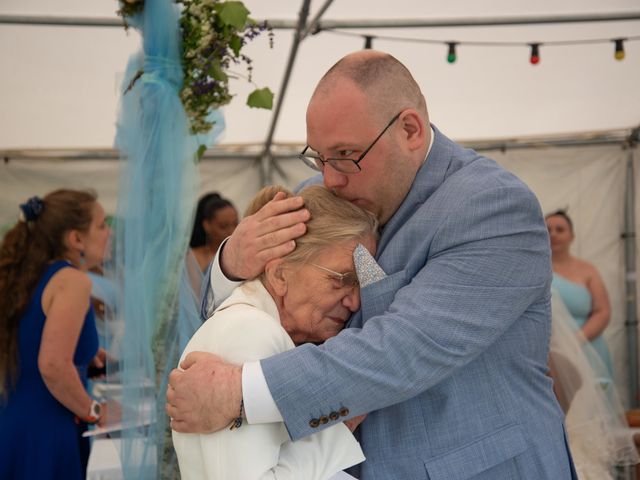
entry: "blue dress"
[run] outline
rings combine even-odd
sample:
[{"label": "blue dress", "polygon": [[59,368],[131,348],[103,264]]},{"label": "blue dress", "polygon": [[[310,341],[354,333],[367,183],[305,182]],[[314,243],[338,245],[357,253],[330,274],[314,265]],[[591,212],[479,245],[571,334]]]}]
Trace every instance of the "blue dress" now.
[{"label": "blue dress", "polygon": [[[87,429],[85,424],[76,424],[74,414],[55,399],[46,387],[38,368],[38,357],[42,334],[46,318],[41,306],[42,293],[52,276],[62,268],[72,266],[67,261],[59,261],[49,265],[39,281],[19,325],[19,372],[15,388],[9,392],[7,402],[0,407],[0,479],[23,480],[76,480],[85,478],[89,448],[88,439],[81,438],[81,432]],[[83,325],[74,354],[74,362],[86,389],[88,365],[98,351],[98,339],[93,310],[90,306]]]},{"label": "blue dress", "polygon": [[[584,286],[571,281],[554,273],[553,275],[552,288],[556,289],[567,309],[581,329],[585,324],[592,310],[592,298],[588,289]],[[608,347],[603,337],[600,335],[589,342],[599,356],[605,368],[608,375],[607,381],[612,382],[612,364]]]}]

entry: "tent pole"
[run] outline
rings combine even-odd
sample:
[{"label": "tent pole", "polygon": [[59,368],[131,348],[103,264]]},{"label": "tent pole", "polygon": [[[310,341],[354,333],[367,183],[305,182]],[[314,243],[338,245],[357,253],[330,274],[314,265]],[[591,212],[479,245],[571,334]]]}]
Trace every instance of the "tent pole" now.
[{"label": "tent pole", "polygon": [[[609,132],[595,132],[567,138],[548,137],[501,140],[472,141],[466,140],[458,140],[464,147],[473,149],[479,152],[498,150],[504,151],[536,148],[545,149],[554,147],[558,148],[584,146],[611,145],[618,145],[628,147],[630,138],[640,139],[640,127],[633,129],[616,130]],[[65,148],[40,148],[6,149],[0,148],[0,162],[8,163],[15,161],[50,160],[116,160],[120,158],[117,150],[110,148],[93,149]],[[207,161],[216,160],[260,160],[263,149],[263,144],[240,144],[218,145],[206,151],[201,160]],[[288,143],[282,143],[272,142],[271,147],[271,154],[275,162],[279,160],[295,159],[304,145],[296,142]],[[281,170],[276,162],[275,170]]]},{"label": "tent pole", "polygon": [[635,183],[633,159],[633,145],[628,152],[625,203],[625,230],[623,234],[625,257],[625,290],[626,316],[625,327],[627,339],[628,353],[629,397],[629,408],[637,408],[640,400],[638,389],[638,343],[637,328],[638,324],[637,315],[636,270],[635,201]]},{"label": "tent pole", "polygon": [[[302,33],[307,23],[307,19],[309,14],[310,0],[303,0],[299,15],[298,21],[285,72],[280,89],[268,134],[265,142],[263,151],[261,155],[262,169],[263,174],[261,180],[264,186],[272,183],[273,161],[273,155],[271,151],[275,130],[280,114],[286,91],[288,86],[300,43],[302,39]],[[267,165],[263,164],[266,162],[270,163]]]},{"label": "tent pole", "polygon": [[305,38],[310,34],[316,34],[319,30],[319,23],[322,17],[333,1],[334,0],[326,0],[324,5],[321,6],[316,15],[309,23],[304,31],[301,35],[301,41]]},{"label": "tent pole", "polygon": [[[422,18],[372,19],[326,20],[321,22],[319,18],[314,19],[315,24],[311,24],[311,29],[303,34],[316,33],[323,30],[342,29],[377,29],[382,28],[386,29],[460,27],[477,27],[511,25],[553,24],[564,23],[583,23],[640,20],[640,11],[630,11],[632,12],[570,14],[513,16],[481,17]],[[0,24],[9,25],[99,27],[122,28],[123,24],[121,19],[116,16],[103,17],[0,14]],[[296,22],[288,19],[267,19],[255,18],[258,23],[266,19],[273,29],[296,29]],[[327,0],[327,4],[320,9],[321,15],[331,2]]]}]

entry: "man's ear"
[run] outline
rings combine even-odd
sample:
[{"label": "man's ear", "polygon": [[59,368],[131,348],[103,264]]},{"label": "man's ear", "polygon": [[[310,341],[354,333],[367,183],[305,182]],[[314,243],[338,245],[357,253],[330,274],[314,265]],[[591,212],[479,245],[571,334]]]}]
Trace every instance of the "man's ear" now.
[{"label": "man's ear", "polygon": [[425,142],[425,137],[427,133],[427,127],[417,111],[413,109],[406,109],[401,115],[398,120],[400,123],[404,132],[406,145],[409,150],[413,150],[422,148]]},{"label": "man's ear", "polygon": [[284,266],[284,261],[279,257],[268,262],[265,267],[265,276],[267,282],[278,296],[282,297],[286,294],[288,287],[288,282],[289,278],[288,273]]}]

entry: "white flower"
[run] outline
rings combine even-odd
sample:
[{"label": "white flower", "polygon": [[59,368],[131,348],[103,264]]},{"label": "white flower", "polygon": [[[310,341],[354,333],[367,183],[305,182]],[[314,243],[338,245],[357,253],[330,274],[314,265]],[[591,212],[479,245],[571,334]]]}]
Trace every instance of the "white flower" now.
[{"label": "white flower", "polygon": [[213,38],[213,33],[210,32],[203,36],[201,38],[198,43],[198,47],[201,48],[205,48],[210,45],[214,37]]}]

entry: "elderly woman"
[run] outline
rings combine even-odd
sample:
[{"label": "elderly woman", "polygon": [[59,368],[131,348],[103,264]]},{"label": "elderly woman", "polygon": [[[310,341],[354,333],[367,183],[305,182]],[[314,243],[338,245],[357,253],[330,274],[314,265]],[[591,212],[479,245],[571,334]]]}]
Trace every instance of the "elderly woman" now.
[{"label": "elderly woman", "polygon": [[[303,342],[322,342],[337,334],[350,316],[360,305],[359,290],[353,259],[353,251],[359,243],[375,254],[377,223],[373,215],[332,194],[322,186],[310,186],[299,193],[311,215],[306,234],[298,239],[295,251],[285,257],[270,261],[261,276],[238,287],[197,332],[186,347],[183,358],[191,351],[207,351],[215,353],[237,364],[260,359],[290,349]],[[269,478],[303,478],[307,480],[321,480],[364,460],[361,449],[348,427],[340,423],[299,441],[291,442],[283,423],[248,425],[240,420],[230,429],[206,435],[172,433],[183,480],[205,479],[246,480]],[[272,198],[279,189],[272,187],[259,192],[247,214],[255,212]]]}]

